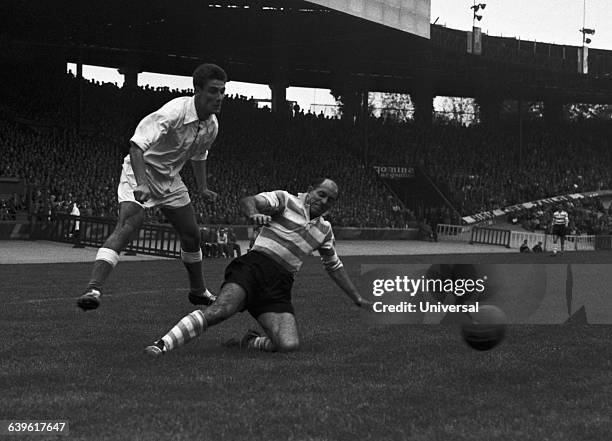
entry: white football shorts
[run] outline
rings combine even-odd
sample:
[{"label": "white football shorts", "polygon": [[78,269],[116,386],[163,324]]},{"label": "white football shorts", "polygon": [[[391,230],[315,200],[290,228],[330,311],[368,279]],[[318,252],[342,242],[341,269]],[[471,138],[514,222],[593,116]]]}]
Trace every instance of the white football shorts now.
[{"label": "white football shorts", "polygon": [[179,208],[185,206],[191,202],[187,188],[177,175],[177,185],[173,185],[174,189],[165,193],[160,197],[152,195],[144,204],[136,201],[133,192],[137,185],[135,177],[132,173],[128,175],[123,167],[117,192],[118,194],[118,202],[130,201],[138,204],[144,208],[149,208],[159,206],[164,206],[172,208]]}]

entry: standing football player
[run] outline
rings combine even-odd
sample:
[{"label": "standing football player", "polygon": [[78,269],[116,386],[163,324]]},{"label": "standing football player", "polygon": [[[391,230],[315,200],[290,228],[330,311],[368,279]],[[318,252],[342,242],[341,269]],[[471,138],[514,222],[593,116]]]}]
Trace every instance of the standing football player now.
[{"label": "standing football player", "polygon": [[191,161],[198,189],[206,202],[214,202],[218,195],[207,186],[206,162],[208,152],[218,133],[218,121],[216,115],[220,112],[228,76],[223,69],[213,64],[202,64],[193,73],[194,96],[177,97],[144,118],[138,125],[132,138],[129,153],[124,159],[120,181],[118,188],[119,216],[115,229],[98,251],[86,292],[77,300],[77,305],[84,310],[96,309],[99,305],[103,285],[118,262],[120,252],[138,231],[143,222],[145,208],[159,207],[177,232],[181,242],[181,257],[189,277],[190,290],[188,297],[192,304],[208,305],[216,299],[206,288],[202,271],[202,254],[200,246],[200,233],[188,191],[179,174],[186,162]]},{"label": "standing football player", "polygon": [[560,239],[560,245],[561,253],[565,252],[564,251],[564,246],[565,236],[567,233],[567,228],[569,224],[569,217],[567,212],[563,209],[562,205],[559,205],[556,210],[553,214],[552,229],[553,239],[553,252],[552,256],[557,255],[558,249],[557,243]]},{"label": "standing football player", "polygon": [[264,330],[265,334],[250,331],[240,340],[234,339],[227,343],[245,348],[274,352],[286,352],[298,350],[299,344],[298,330],[291,298],[294,276],[302,266],[302,258],[318,250],[323,265],[331,278],[358,307],[371,308],[372,303],[361,297],[348,275],[335,251],[333,230],[330,223],[322,217],[331,208],[338,196],[338,186],[331,179],[321,179],[314,182],[307,193],[300,193],[296,196],[281,190],[262,193],[242,199],[240,203],[242,213],[254,224],[262,226],[251,251],[235,259],[225,269],[225,280],[215,303],[203,310],[198,309],[185,316],[167,334],[145,350],[149,355],[157,356],[183,345],[201,334],[209,327],[222,322],[238,312],[248,311]]}]

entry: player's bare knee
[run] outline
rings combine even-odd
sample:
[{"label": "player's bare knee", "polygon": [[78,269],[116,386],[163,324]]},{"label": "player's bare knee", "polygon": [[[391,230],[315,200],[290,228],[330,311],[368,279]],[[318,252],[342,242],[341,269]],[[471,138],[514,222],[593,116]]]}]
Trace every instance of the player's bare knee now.
[{"label": "player's bare knee", "polygon": [[275,346],[276,346],[278,352],[282,352],[284,353],[297,351],[299,348],[299,340],[297,339],[281,339],[280,341],[276,342]]}]

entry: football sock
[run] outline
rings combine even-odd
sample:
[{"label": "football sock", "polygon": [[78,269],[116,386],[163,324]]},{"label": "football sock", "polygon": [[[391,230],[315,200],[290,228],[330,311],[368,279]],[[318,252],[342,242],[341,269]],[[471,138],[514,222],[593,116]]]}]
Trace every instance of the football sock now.
[{"label": "football sock", "polygon": [[274,344],[269,337],[261,336],[263,337],[257,337],[249,341],[246,348],[261,350],[261,351],[272,352],[276,351]]},{"label": "football sock", "polygon": [[100,248],[97,253],[88,287],[90,289],[95,289],[100,291],[104,283],[118,262],[119,258],[118,254],[115,250],[108,248]]},{"label": "football sock", "polygon": [[182,346],[196,337],[202,334],[207,329],[207,323],[202,310],[195,310],[184,317],[169,331],[162,338],[165,347],[165,351],[169,351],[177,347]]},{"label": "football sock", "polygon": [[181,259],[188,273],[190,286],[190,290],[193,292],[205,292],[205,287],[202,271],[202,253],[201,249],[195,252],[187,252],[181,249]]}]

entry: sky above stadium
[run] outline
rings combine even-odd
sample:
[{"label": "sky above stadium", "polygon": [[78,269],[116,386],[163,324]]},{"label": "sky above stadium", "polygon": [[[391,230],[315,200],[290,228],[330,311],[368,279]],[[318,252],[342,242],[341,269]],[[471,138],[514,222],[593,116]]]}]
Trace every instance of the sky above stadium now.
[{"label": "sky above stadium", "polygon": [[[612,0],[481,0],[476,2],[486,4],[485,9],[478,12],[483,18],[475,23],[485,33],[492,36],[517,37],[525,40],[578,46],[582,44],[582,35],[579,31],[583,26],[583,14],[586,18],[585,27],[595,29],[595,34],[591,36],[592,42],[589,46],[594,48],[612,50]],[[454,29],[469,30],[472,26],[472,11],[469,7],[474,4],[474,0],[431,0],[431,23],[438,19],[437,23]]]},{"label": "sky above stadium", "polygon": [[[475,23],[485,33],[492,36],[514,37],[523,40],[578,46],[582,44],[582,35],[579,30],[584,27],[596,30],[595,34],[588,37],[593,41],[589,46],[593,48],[612,50],[612,0],[478,0],[431,0],[431,21],[454,29],[471,30],[473,16],[470,5],[482,3],[487,6],[477,13],[483,18]],[[327,105],[334,105],[335,101],[328,90],[289,87],[287,91],[287,99],[296,101],[305,110],[310,109],[312,104]],[[139,75],[139,85],[164,86],[181,89],[191,89],[191,78],[156,74],[144,72]],[[269,99],[271,94],[268,85],[234,82],[230,81],[227,85],[227,94],[237,94],[258,99]],[[84,69],[84,76],[107,82],[123,83],[123,77],[114,69],[88,67]],[[322,107],[317,106],[312,109],[317,113]]]}]

